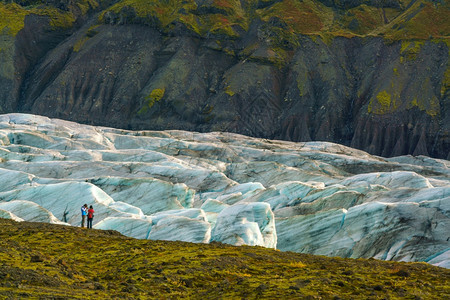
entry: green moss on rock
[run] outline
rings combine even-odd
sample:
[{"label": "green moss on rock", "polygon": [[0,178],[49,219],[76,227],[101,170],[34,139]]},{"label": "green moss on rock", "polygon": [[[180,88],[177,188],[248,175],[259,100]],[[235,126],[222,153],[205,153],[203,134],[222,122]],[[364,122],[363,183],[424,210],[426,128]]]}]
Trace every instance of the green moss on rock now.
[{"label": "green moss on rock", "polygon": [[9,35],[14,36],[24,27],[24,18],[29,12],[25,10],[19,5],[15,3],[11,3],[7,4],[0,2],[0,33]]},{"label": "green moss on rock", "polygon": [[400,53],[402,57],[402,62],[407,61],[415,60],[420,52],[421,49],[424,44],[424,41],[416,41],[404,40],[406,41],[402,41]]},{"label": "green moss on rock", "polygon": [[47,16],[49,19],[49,23],[53,29],[57,30],[60,29],[66,29],[72,27],[79,13],[77,9],[81,9],[81,15],[86,14],[91,9],[96,9],[99,5],[99,1],[91,0],[82,0],[75,3],[70,3],[66,9],[62,10],[51,5],[52,4],[44,5],[39,1],[35,3],[37,5],[22,6],[15,3],[5,3],[4,1],[0,2],[0,34],[6,34],[14,36],[24,27],[24,21],[26,16],[32,14],[43,16]]},{"label": "green moss on rock", "polygon": [[160,101],[164,96],[165,92],[165,88],[159,88],[152,90],[150,94],[149,95],[145,97],[145,102],[146,100],[144,107],[138,112],[139,114],[146,113],[155,103]]},{"label": "green moss on rock", "polygon": [[368,105],[368,112],[370,113],[379,114],[383,114],[390,113],[397,109],[398,105],[398,103],[397,99],[398,95],[392,95],[385,90],[379,92],[375,98],[370,100],[369,104]]}]

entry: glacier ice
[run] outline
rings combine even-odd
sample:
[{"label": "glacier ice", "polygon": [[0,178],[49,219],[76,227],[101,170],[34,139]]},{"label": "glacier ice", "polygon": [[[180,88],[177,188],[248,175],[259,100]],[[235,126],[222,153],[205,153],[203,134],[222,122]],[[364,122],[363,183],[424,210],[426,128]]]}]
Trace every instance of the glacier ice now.
[{"label": "glacier ice", "polygon": [[11,212],[9,211],[0,209],[0,218],[9,219],[11,219],[15,221],[20,222],[24,221],[23,219],[18,217]]},{"label": "glacier ice", "polygon": [[208,243],[211,238],[211,225],[205,220],[199,220],[180,215],[173,215],[171,216],[163,217],[153,226],[148,238],[155,240],[171,240],[201,243]]},{"label": "glacier ice", "polygon": [[116,230],[128,236],[144,239],[178,240],[203,243],[218,241],[237,245],[248,244],[299,252],[333,256],[374,258],[401,261],[423,261],[446,268],[450,268],[450,161],[422,156],[376,157],[363,151],[327,142],[307,142],[301,143],[253,138],[225,132],[198,133],[178,130],[156,131],[135,131],[93,126],[28,114],[0,114],[0,217],[23,221],[35,221],[80,226],[80,205],[93,205],[95,210],[94,228]]},{"label": "glacier ice", "polygon": [[252,245],[276,248],[277,238],[275,226],[274,215],[268,203],[258,202],[252,203],[241,203],[230,206],[224,209],[218,214],[214,229],[212,233],[212,240],[238,245]]},{"label": "glacier ice", "polygon": [[[147,218],[120,217],[107,217],[98,222],[92,228],[98,229],[111,230],[115,230],[127,236],[136,238],[141,239],[147,239],[151,230],[152,226],[152,220]],[[94,216],[94,220],[98,217]]]},{"label": "glacier ice", "polygon": [[46,209],[39,205],[35,203],[30,201],[18,200],[6,202],[0,202],[0,209],[11,212],[16,216],[25,221],[40,222],[56,224],[70,225],[64,222],[63,222],[58,219],[50,212]]}]

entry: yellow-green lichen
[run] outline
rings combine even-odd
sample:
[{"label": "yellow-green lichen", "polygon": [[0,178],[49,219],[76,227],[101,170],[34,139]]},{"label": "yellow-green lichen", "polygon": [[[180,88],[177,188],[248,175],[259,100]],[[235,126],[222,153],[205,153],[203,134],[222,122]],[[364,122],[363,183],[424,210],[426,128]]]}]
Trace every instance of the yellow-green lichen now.
[{"label": "yellow-green lichen", "polygon": [[230,88],[232,87],[228,86],[225,88],[225,93],[229,95],[230,96],[234,96],[235,94],[235,92]]},{"label": "yellow-green lichen", "polygon": [[0,2],[0,33],[9,35],[14,36],[24,27],[24,22],[25,16],[30,13],[25,10],[19,5],[15,3],[11,3],[7,4]]},{"label": "yellow-green lichen", "polygon": [[406,58],[406,61],[415,60],[420,52],[421,49],[424,44],[424,41],[403,41],[402,40],[400,52],[401,56],[405,58],[400,60],[402,61],[403,63]]},{"label": "yellow-green lichen", "polygon": [[63,28],[61,29],[66,29],[72,27],[74,22],[75,22],[75,18],[74,14],[69,11],[68,12],[62,11],[52,7],[46,7],[48,8],[37,10],[36,13],[48,16],[50,19],[50,24],[54,29]]},{"label": "yellow-green lichen", "polygon": [[417,107],[421,110],[426,112],[429,116],[434,117],[438,116],[440,111],[440,109],[439,100],[435,97],[430,98],[432,99],[428,99],[418,98],[420,99],[414,98],[410,103],[409,108]]},{"label": "yellow-green lichen", "polygon": [[393,95],[389,94],[386,90],[382,90],[384,91],[379,92],[376,97],[371,99],[368,105],[368,112],[370,113],[379,114],[383,114],[390,113],[397,109],[398,105],[398,100],[397,102],[398,95],[396,94]]},{"label": "yellow-green lichen", "polygon": [[86,32],[85,36],[84,36],[77,40],[73,47],[73,51],[78,52],[80,51],[82,47],[90,38],[94,36],[98,33],[95,29],[101,25],[99,25],[98,24],[90,27]]},{"label": "yellow-green lichen", "polygon": [[147,106],[150,108],[157,102],[161,100],[163,97],[165,93],[165,88],[160,89],[158,88],[159,89],[155,89],[145,98],[147,101]]},{"label": "yellow-green lichen", "polygon": [[[67,11],[64,11],[51,6],[35,6],[23,7],[15,3],[10,3],[6,4],[0,1],[0,34],[6,34],[14,36],[24,27],[24,21],[26,16],[32,14],[49,17],[49,23],[53,29],[59,29],[61,28],[66,29],[71,27],[75,21],[75,15],[71,10]],[[94,5],[95,1],[91,0],[86,0]],[[79,3],[87,3],[83,1]]]},{"label": "yellow-green lichen", "polygon": [[73,47],[73,51],[78,52],[79,52],[81,48],[84,44],[89,38],[90,37],[84,36],[78,40],[77,41],[74,45]]},{"label": "yellow-green lichen", "polygon": [[146,113],[155,103],[160,101],[164,96],[165,92],[165,88],[164,87],[162,88],[153,89],[149,95],[145,97],[145,103],[144,107],[140,109],[138,113],[140,114],[142,113]]}]

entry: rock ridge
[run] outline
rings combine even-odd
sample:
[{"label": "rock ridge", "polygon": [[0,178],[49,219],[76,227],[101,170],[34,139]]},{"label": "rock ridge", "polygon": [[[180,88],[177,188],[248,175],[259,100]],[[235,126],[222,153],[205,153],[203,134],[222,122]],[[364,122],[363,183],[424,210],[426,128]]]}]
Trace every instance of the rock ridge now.
[{"label": "rock ridge", "polygon": [[[448,25],[440,19],[449,9],[447,1],[320,1],[170,1],[148,6],[130,1],[90,1],[85,2],[57,1],[43,8],[56,7],[51,13],[26,6],[39,1],[21,1],[21,6],[0,2],[5,17],[14,9],[25,14],[23,27],[12,35],[12,20],[4,25],[0,47],[2,53],[0,78],[1,102],[0,113],[25,112],[90,124],[137,130],[187,129],[201,132],[226,131],[257,137],[295,141],[331,141],[357,148],[373,154],[388,157],[409,154],[450,159]],[[369,18],[374,21],[370,28],[362,21]],[[425,22],[432,16],[436,19],[434,26]]]}]

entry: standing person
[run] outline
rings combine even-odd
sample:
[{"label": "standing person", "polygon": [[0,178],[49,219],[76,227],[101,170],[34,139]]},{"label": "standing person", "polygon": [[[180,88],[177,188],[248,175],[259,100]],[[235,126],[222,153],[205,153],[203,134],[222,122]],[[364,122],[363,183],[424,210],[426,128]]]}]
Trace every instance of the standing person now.
[{"label": "standing person", "polygon": [[86,217],[88,213],[88,209],[87,204],[84,204],[81,208],[81,213],[82,217],[81,226],[83,228],[85,227],[85,223]]},{"label": "standing person", "polygon": [[94,215],[94,210],[92,205],[90,205],[88,212],[87,226],[88,228],[92,228],[92,223]]}]

